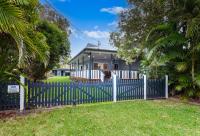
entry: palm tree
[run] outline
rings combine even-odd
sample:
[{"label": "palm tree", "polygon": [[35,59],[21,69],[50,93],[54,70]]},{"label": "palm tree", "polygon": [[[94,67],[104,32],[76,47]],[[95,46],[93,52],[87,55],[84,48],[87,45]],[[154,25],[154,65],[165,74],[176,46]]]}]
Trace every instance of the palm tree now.
[{"label": "palm tree", "polygon": [[[200,0],[179,0],[175,1],[173,0],[173,6],[171,12],[167,15],[168,21],[164,22],[160,25],[154,27],[150,32],[147,37],[146,41],[146,45],[148,52],[147,59],[151,62],[156,59],[162,64],[168,65],[174,65],[174,67],[179,73],[186,72],[181,75],[177,74],[178,82],[183,83],[177,87],[180,90],[185,87],[191,87],[193,91],[196,89],[196,85],[200,85],[200,76],[198,71],[199,67],[198,63],[200,54]],[[188,72],[188,67],[190,69]]]},{"label": "palm tree", "polygon": [[25,58],[26,57],[24,53],[27,52],[28,52],[29,56],[31,54],[38,55],[43,62],[47,61],[46,60],[46,52],[44,52],[44,48],[47,48],[44,46],[40,46],[34,45],[32,41],[28,36],[27,34],[28,24],[25,19],[24,16],[23,10],[20,9],[19,6],[29,4],[29,0],[1,0],[0,3],[0,36],[6,34],[8,34],[12,36],[12,37],[15,41],[18,48],[19,54],[19,64],[21,64],[24,57]]},{"label": "palm tree", "polygon": [[[0,79],[4,81],[10,78],[15,79],[15,75],[12,73],[22,73],[17,69],[19,68],[20,69],[27,65],[28,62],[29,64],[29,59],[35,57],[39,58],[39,60],[45,63],[47,62],[48,56],[48,46],[47,46],[45,38],[43,36],[39,36],[38,32],[34,32],[30,27],[31,24],[26,21],[25,14],[21,7],[24,6],[28,6],[28,5],[30,1],[28,0],[0,0],[0,36],[3,40],[6,37],[11,37],[10,41],[14,42],[13,43],[5,46],[10,49],[9,50],[5,52],[3,52],[0,56],[0,64],[3,63],[3,59],[8,61],[4,63],[0,69]],[[11,57],[8,55],[8,51],[13,50],[11,46],[15,46],[18,48],[14,48],[14,50],[18,52],[18,53],[13,54],[12,52],[12,57],[17,57],[19,57],[18,58],[17,67],[15,62],[9,63],[7,58],[4,57]],[[3,43],[0,43],[1,48],[0,49],[4,48],[4,47]],[[38,0],[34,0],[35,3]],[[16,62],[17,58],[15,58]],[[33,37],[28,37],[31,36]]]}]

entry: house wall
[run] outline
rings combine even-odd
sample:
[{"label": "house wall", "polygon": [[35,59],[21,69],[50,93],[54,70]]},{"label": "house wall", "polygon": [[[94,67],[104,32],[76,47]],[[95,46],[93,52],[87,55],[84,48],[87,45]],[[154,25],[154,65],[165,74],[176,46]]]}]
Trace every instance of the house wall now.
[{"label": "house wall", "polygon": [[[101,59],[95,60],[95,58],[92,62],[92,66],[91,69],[94,69],[94,63],[103,63],[108,64],[108,68],[111,70],[113,69],[113,65],[116,64],[118,64],[118,70],[129,70],[129,69],[133,71],[137,71],[139,68],[139,61],[133,62],[135,63],[130,64],[130,66],[125,63],[125,61],[121,60],[116,60],[114,63],[110,60],[112,59],[103,59],[99,60]],[[78,68],[78,66],[76,66],[75,70],[76,68],[76,70],[81,70],[81,65],[83,68],[83,70],[89,69],[89,63],[90,65],[89,61],[85,61],[87,62],[84,62],[84,66],[81,62],[79,65],[79,69]]]},{"label": "house wall", "polygon": [[[99,57],[97,58],[91,58],[92,64],[91,69],[94,69],[94,63],[103,63],[108,64],[108,68],[109,70],[113,70],[114,69],[113,65],[116,64],[118,64],[118,70],[127,70],[138,71],[139,67],[139,61],[137,61],[129,65],[126,64],[125,61],[124,61],[120,59],[116,59],[115,57],[115,61],[114,63],[112,59],[111,58],[111,57],[104,58],[100,59]],[[88,58],[86,60],[86,56],[84,62],[80,59],[82,58],[80,56],[79,61],[75,61],[73,64],[73,65],[72,69],[75,70],[81,70],[81,68],[82,66],[82,70],[86,70],[87,68],[89,71],[90,61]],[[79,67],[78,65],[79,63]]]}]

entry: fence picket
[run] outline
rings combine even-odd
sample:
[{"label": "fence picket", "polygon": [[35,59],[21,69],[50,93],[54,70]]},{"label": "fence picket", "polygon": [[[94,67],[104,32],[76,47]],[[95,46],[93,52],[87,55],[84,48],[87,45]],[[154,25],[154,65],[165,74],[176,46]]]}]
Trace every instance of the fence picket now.
[{"label": "fence picket", "polygon": [[[105,80],[104,82],[96,81],[76,82],[64,83],[54,82],[50,83],[38,82],[34,82],[28,81],[28,91],[26,96],[27,98],[26,104],[26,108],[41,107],[48,107],[60,105],[68,105],[88,103],[92,103],[109,101],[113,101],[113,87],[112,80]],[[117,101],[122,100],[143,99],[144,97],[144,79],[117,79]],[[165,96],[165,79],[147,79],[147,99],[161,98]],[[10,105],[10,107],[16,107],[18,102],[15,95],[9,96],[11,100],[7,101],[7,105]]]}]

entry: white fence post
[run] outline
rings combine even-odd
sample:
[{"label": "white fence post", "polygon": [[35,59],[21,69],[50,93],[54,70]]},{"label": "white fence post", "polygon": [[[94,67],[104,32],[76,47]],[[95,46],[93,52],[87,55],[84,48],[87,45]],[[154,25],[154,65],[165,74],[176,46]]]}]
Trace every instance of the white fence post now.
[{"label": "white fence post", "polygon": [[148,99],[147,98],[147,77],[148,76],[144,75],[144,100]]},{"label": "white fence post", "polygon": [[165,97],[167,100],[168,96],[168,75],[165,75]]},{"label": "white fence post", "polygon": [[20,112],[23,112],[24,108],[24,90],[25,90],[23,85],[25,85],[25,79],[21,74],[20,77],[20,84],[21,82],[20,87]]},{"label": "white fence post", "polygon": [[116,102],[117,100],[117,78],[116,74],[113,74],[113,102]]}]

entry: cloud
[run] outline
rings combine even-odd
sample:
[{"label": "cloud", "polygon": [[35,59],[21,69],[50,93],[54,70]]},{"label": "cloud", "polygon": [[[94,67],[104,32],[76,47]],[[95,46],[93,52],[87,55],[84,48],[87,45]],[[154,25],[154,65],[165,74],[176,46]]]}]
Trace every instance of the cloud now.
[{"label": "cloud", "polygon": [[91,38],[100,39],[105,39],[109,38],[110,34],[108,31],[99,31],[101,30],[95,31],[86,31],[88,30],[84,31],[84,34],[89,37]]},{"label": "cloud", "polygon": [[117,21],[113,21],[113,22],[108,23],[108,26],[112,26],[117,27],[118,26],[118,22]]},{"label": "cloud", "polygon": [[99,10],[102,12],[107,12],[105,13],[116,14],[114,15],[119,14],[122,12],[126,10],[126,8],[120,7],[114,7],[110,8],[103,8]]}]

